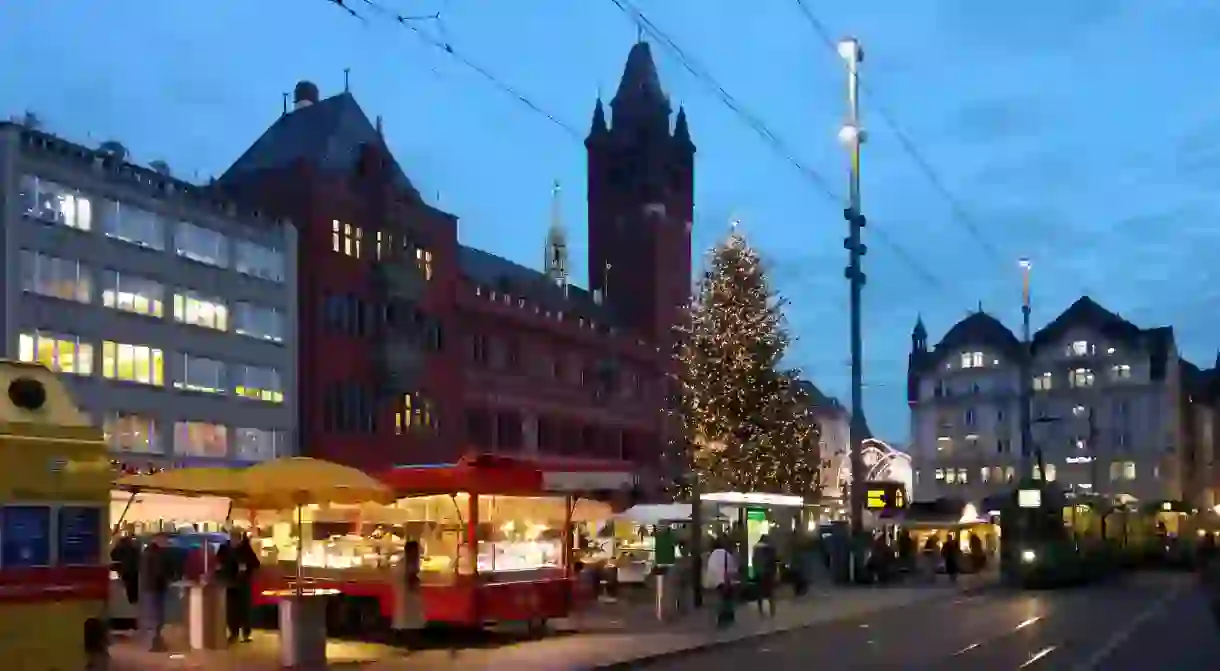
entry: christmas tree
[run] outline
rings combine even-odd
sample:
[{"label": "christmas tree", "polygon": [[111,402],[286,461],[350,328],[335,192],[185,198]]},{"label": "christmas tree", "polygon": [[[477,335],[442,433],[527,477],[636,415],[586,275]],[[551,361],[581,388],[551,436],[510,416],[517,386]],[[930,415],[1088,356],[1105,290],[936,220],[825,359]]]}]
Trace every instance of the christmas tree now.
[{"label": "christmas tree", "polygon": [[818,489],[819,464],[817,428],[810,414],[810,402],[798,382],[798,371],[782,369],[782,359],[790,342],[783,311],[786,302],[771,289],[760,257],[736,230],[713,250],[681,334],[678,356],[679,412],[685,441],[680,450],[680,463],[699,477],[704,491],[740,491],[814,495]]}]

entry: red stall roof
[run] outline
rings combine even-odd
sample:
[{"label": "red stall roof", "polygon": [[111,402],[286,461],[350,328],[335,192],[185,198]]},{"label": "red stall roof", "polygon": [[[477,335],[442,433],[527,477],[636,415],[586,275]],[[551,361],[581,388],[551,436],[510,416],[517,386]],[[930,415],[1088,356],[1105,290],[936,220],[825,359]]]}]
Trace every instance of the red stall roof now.
[{"label": "red stall roof", "polygon": [[630,464],[622,461],[556,458],[531,459],[496,455],[469,455],[452,464],[414,465],[397,466],[380,475],[380,479],[397,492],[405,494],[440,494],[467,492],[494,494],[535,495],[555,493],[622,490],[631,488],[636,481]]}]

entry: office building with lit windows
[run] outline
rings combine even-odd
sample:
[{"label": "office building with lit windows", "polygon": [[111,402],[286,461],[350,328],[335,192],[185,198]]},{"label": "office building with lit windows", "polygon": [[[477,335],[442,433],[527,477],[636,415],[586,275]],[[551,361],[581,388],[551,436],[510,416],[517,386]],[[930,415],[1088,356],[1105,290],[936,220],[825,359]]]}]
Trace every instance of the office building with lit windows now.
[{"label": "office building with lit windows", "polygon": [[95,149],[73,144],[26,124],[0,123],[0,221],[3,225],[3,308],[0,317],[7,357],[42,363],[67,377],[78,404],[103,425],[115,454],[136,467],[171,465],[206,460],[251,462],[294,452],[296,413],[296,235],[293,226],[219,200],[213,191],[172,178],[163,162],[144,168],[128,162],[123,146],[112,142]]},{"label": "office building with lit windows", "polygon": [[[1068,492],[1100,494],[1113,499],[1151,502],[1165,499],[1199,501],[1215,499],[1205,473],[1210,472],[1211,414],[1199,405],[1210,397],[1191,388],[1206,386],[1216,371],[1202,371],[1180,358],[1171,327],[1141,328],[1086,297],[1081,298],[1032,336],[1031,455],[1041,451],[1044,473],[1035,466],[1035,475],[1060,484]],[[908,388],[917,499],[949,497],[975,501],[1009,489],[1020,476],[1021,455],[1020,396],[1020,364],[1026,346],[995,317],[980,311],[955,324],[938,344],[930,348],[923,322],[918,322],[912,335]]]}]

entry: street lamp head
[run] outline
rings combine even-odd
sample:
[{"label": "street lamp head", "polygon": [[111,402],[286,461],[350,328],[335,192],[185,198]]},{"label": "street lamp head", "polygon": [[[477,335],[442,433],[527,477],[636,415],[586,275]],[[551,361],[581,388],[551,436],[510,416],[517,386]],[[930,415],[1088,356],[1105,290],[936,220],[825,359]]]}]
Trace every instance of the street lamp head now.
[{"label": "street lamp head", "polygon": [[839,55],[848,63],[858,63],[863,61],[863,53],[859,43],[854,37],[848,37],[839,41],[836,48]]},{"label": "street lamp head", "polygon": [[1021,269],[1027,271],[1032,268],[1032,263],[1030,259],[1025,257],[1019,258],[1018,264]]},{"label": "street lamp head", "polygon": [[839,129],[838,138],[840,142],[847,146],[853,146],[858,143],[863,144],[867,138],[865,131],[854,124],[846,124]]}]

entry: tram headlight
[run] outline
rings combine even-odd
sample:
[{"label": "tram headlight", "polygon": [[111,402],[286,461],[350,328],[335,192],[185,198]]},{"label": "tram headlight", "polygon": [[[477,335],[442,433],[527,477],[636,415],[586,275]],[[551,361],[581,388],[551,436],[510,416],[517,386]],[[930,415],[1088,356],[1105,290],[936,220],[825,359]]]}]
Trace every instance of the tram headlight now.
[{"label": "tram headlight", "polygon": [[1037,559],[1037,555],[1035,551],[1031,549],[1024,549],[1021,554],[1021,561],[1024,563],[1034,563]]}]

